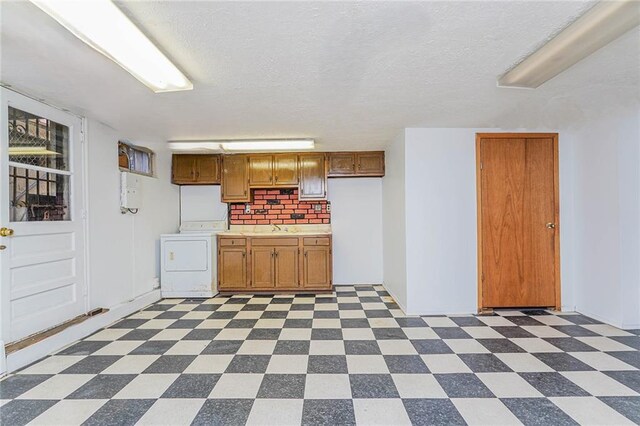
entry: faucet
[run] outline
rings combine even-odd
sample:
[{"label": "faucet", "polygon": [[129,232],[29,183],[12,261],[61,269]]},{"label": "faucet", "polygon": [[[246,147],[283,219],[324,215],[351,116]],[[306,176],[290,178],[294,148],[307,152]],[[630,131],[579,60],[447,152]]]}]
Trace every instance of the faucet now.
[{"label": "faucet", "polygon": [[278,225],[274,224],[270,224],[272,225],[272,232],[275,232],[277,228],[278,231],[281,231],[281,229]]}]

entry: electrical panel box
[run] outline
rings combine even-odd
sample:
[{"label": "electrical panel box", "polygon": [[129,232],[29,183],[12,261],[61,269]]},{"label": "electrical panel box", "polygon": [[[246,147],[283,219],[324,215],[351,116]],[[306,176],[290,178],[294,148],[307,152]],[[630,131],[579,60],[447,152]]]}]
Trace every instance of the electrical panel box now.
[{"label": "electrical panel box", "polygon": [[122,209],[139,209],[141,206],[141,177],[135,174],[127,172],[121,172],[121,195],[120,197]]}]

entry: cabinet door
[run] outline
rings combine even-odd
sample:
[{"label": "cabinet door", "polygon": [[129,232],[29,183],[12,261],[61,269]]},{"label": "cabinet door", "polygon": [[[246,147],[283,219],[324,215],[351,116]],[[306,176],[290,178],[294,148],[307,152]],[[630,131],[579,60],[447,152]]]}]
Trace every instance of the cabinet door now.
[{"label": "cabinet door", "polygon": [[218,262],[218,285],[220,290],[224,290],[226,288],[247,288],[247,272],[246,249],[242,247],[238,247],[228,248],[222,247],[219,249]]},{"label": "cabinet door", "polygon": [[222,164],[223,164],[222,177],[222,202],[246,202],[250,201],[250,197],[248,177],[249,169],[248,157],[245,155],[229,155],[223,157]]},{"label": "cabinet door", "polygon": [[274,156],[274,170],[275,180],[274,184],[277,186],[297,186],[299,181],[298,172],[298,154],[278,154]]},{"label": "cabinet door", "polygon": [[299,251],[298,247],[277,247],[275,253],[275,288],[297,288],[299,285],[298,262]]},{"label": "cabinet door", "polygon": [[196,157],[196,180],[198,184],[220,184],[220,155],[200,155]]},{"label": "cabinet door", "polygon": [[307,154],[300,154],[299,166],[300,170],[299,199],[315,200],[326,199],[326,183],[327,174],[326,176],[325,155],[322,153],[311,153]]},{"label": "cabinet door", "polygon": [[252,260],[252,281],[251,286],[254,288],[273,288],[274,284],[274,265],[275,249],[272,247],[253,247],[251,256]]},{"label": "cabinet door", "polygon": [[304,286],[312,288],[331,288],[331,251],[329,247],[323,246],[313,246],[311,247],[304,247],[304,269],[303,273],[304,279]]},{"label": "cabinet door", "polygon": [[273,184],[273,155],[251,155],[249,158],[249,183],[251,186],[268,187]]},{"label": "cabinet door", "polygon": [[362,152],[356,154],[357,169],[356,171],[357,175],[364,176],[384,176],[385,171],[384,156],[383,150],[378,152]]},{"label": "cabinet door", "polygon": [[329,155],[329,176],[355,175],[356,170],[356,159],[354,153],[346,152],[334,152]]},{"label": "cabinet door", "polygon": [[187,184],[195,182],[196,177],[195,174],[195,166],[196,160],[194,155],[174,154],[172,158],[172,183],[177,184]]}]

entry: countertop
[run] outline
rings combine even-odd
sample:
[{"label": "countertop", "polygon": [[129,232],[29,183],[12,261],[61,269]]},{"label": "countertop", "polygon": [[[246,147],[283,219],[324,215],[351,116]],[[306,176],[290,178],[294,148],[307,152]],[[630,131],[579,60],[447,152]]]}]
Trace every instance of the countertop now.
[{"label": "countertop", "polygon": [[230,230],[217,234],[221,236],[272,236],[277,237],[288,236],[323,235],[331,235],[332,233],[330,225],[277,225],[281,228],[278,229],[271,225],[231,225]]}]

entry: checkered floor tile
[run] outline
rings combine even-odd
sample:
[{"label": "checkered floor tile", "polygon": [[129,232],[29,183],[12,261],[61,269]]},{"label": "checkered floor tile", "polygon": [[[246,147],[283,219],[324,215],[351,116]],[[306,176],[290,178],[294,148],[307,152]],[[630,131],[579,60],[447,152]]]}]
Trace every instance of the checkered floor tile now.
[{"label": "checkered floor tile", "polygon": [[327,295],[232,296],[200,300],[166,299],[156,303],[4,379],[0,384],[1,425],[46,424],[115,424],[225,424],[312,425],[375,424],[629,424],[640,423],[640,331],[623,331],[576,313],[555,313],[543,310],[501,311],[492,316],[405,316],[382,286],[344,286]]}]

